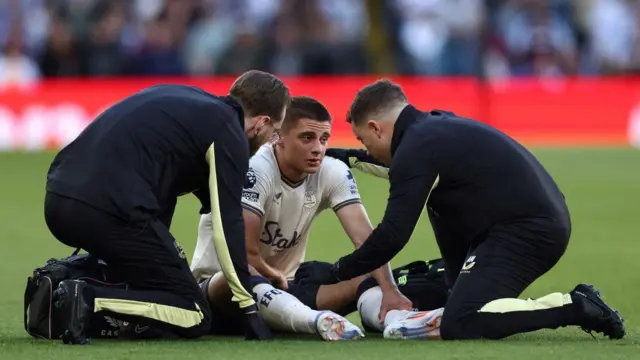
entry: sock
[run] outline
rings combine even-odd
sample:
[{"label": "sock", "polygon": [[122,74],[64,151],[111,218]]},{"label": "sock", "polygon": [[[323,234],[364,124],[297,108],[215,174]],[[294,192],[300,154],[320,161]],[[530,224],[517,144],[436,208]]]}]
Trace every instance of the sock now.
[{"label": "sock", "polygon": [[274,330],[285,332],[315,334],[316,330],[315,321],[320,312],[313,310],[304,304],[294,296],[282,290],[277,289],[268,284],[258,284],[252,289],[257,296],[257,301],[259,308],[259,313],[269,327]]},{"label": "sock", "polygon": [[412,312],[404,310],[392,310],[388,312],[384,320],[384,325],[379,322],[380,309],[383,295],[380,287],[377,286],[365,291],[358,299],[358,307],[363,326],[368,329],[379,330],[381,333],[387,325],[403,318],[412,313]]}]

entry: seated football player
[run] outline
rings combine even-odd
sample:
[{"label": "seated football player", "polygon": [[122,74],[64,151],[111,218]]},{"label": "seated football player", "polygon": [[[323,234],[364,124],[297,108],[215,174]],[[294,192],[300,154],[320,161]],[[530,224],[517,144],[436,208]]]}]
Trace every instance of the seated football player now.
[{"label": "seated football player", "polygon": [[[253,290],[261,316],[274,331],[315,334],[326,340],[351,340],[363,337],[361,330],[342,316],[356,310],[357,303],[368,310],[362,316],[365,327],[381,331],[389,318],[405,316],[413,310],[411,301],[400,292],[388,264],[368,275],[336,284],[321,286],[296,282],[297,271],[313,271],[315,262],[304,263],[310,227],[314,218],[329,207],[335,212],[346,234],[358,248],[373,230],[361,201],[356,183],[347,165],[337,159],[323,157],[331,132],[331,118],[325,107],[315,100],[307,97],[294,97],[288,109],[277,140],[264,146],[251,158],[243,198],[247,259],[253,275]],[[211,216],[203,209],[196,248],[191,264],[193,273],[208,296],[213,313],[212,334],[241,334],[242,320],[231,305],[231,292],[221,272],[210,236],[220,225],[211,223]],[[439,307],[444,300],[436,296],[428,300],[439,302],[431,308]]]}]

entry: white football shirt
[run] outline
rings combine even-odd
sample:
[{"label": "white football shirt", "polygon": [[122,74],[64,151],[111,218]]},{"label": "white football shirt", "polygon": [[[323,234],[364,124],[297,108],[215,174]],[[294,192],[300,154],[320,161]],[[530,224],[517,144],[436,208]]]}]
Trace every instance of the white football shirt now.
[{"label": "white football shirt", "polygon": [[[345,206],[361,202],[355,179],[346,164],[334,158],[325,157],[318,172],[308,175],[300,183],[293,183],[281,175],[277,162],[273,145],[266,144],[251,158],[242,199],[243,208],[260,216],[262,229],[259,247],[261,255],[269,265],[283,272],[288,279],[293,279],[300,264],[304,262],[309,233],[312,221],[323,210],[330,208],[336,211]],[[211,221],[210,214],[205,214],[201,217],[197,243],[191,267],[194,274],[199,280],[211,276],[220,270],[214,246],[211,242]]]}]

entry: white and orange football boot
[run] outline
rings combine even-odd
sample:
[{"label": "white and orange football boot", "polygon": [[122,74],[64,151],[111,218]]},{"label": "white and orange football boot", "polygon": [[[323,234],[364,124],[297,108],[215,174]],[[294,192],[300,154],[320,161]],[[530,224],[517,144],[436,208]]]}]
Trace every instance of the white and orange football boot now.
[{"label": "white and orange football boot", "polygon": [[435,310],[429,311],[411,312],[405,317],[386,326],[383,333],[385,339],[401,340],[420,339],[426,340],[431,339],[440,339],[440,327],[441,319],[445,308],[441,308]]}]

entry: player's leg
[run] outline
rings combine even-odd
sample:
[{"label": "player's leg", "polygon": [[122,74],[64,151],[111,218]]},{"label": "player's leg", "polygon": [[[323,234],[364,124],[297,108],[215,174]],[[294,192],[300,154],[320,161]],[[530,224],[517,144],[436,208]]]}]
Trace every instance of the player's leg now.
[{"label": "player's leg", "polygon": [[210,320],[209,307],[189,269],[184,253],[166,227],[158,221],[136,224],[128,223],[79,202],[54,196],[48,196],[49,200],[45,215],[52,233],[63,242],[70,245],[81,247],[120,270],[129,286],[127,290],[92,286],[77,280],[62,282],[55,295],[56,303],[64,310],[67,331],[66,342],[85,343],[87,330],[92,313],[101,312],[117,319],[133,323],[143,328],[149,326],[168,331],[180,337],[193,338],[203,335],[208,331]]},{"label": "player's leg", "polygon": [[[308,304],[313,308],[319,310],[329,310],[344,316],[357,310],[357,299],[358,287],[365,279],[369,278],[369,275],[364,275],[353,279],[329,285],[322,285],[317,288],[314,304]],[[311,291],[305,293],[311,295]]]},{"label": "player's leg", "polygon": [[[289,333],[297,333],[318,335],[325,340],[356,340],[362,337],[360,330],[341,316],[329,311],[317,311],[304,304],[292,294],[285,291],[274,288],[267,279],[257,276],[252,276],[252,287],[259,309],[260,315],[272,330]],[[232,335],[238,332],[238,325],[242,318],[236,315],[237,310],[233,309],[231,303],[231,292],[222,274],[218,273],[206,282],[201,283],[201,286],[206,286],[212,309],[212,322],[211,333],[218,335]],[[290,290],[301,293],[294,284]]]},{"label": "player's leg", "polygon": [[[472,252],[461,270],[445,308],[440,325],[442,339],[500,339],[514,334],[575,325],[591,330],[603,332],[613,338],[623,337],[624,333],[621,319],[599,297],[591,288],[580,285],[568,293],[553,293],[537,299],[516,299],[520,294],[536,279],[552,268],[564,253],[567,244],[563,237],[540,230],[533,230],[511,226],[500,226],[491,231],[486,239]],[[389,338],[407,338],[420,327],[420,321],[424,322],[423,327],[427,326],[425,319],[403,321],[385,329],[385,336]]]},{"label": "player's leg", "polygon": [[261,282],[254,286],[253,290],[256,296],[261,316],[269,327],[277,331],[298,333],[317,334],[325,340],[358,340],[364,336],[359,328],[340,315],[328,310],[314,310],[295,295],[305,296],[314,292],[305,287],[291,283],[287,292],[273,287],[266,279]]},{"label": "player's leg", "polygon": [[329,285],[320,285],[308,284],[300,285],[297,278],[291,281],[295,288],[295,296],[310,308],[318,310],[326,310],[334,312],[344,316],[357,310],[357,294],[359,285],[366,279],[369,278],[369,275],[364,275],[353,279]]},{"label": "player's leg", "polygon": [[[359,309],[365,330],[369,331],[374,330],[381,332],[383,330],[377,320],[382,300],[382,293],[375,279],[365,276],[331,285],[303,284],[292,283],[288,291],[303,303],[307,309],[312,309],[327,310],[336,309],[334,312],[340,315],[345,316],[350,313]],[[393,318],[392,314],[388,316]]]},{"label": "player's leg", "polygon": [[[367,274],[353,279],[329,285],[320,285],[310,284],[300,285],[294,280],[293,285],[289,291],[306,306],[311,309],[324,310],[328,310],[343,316],[345,316],[359,309],[358,300],[364,291],[372,287],[377,287],[377,282]],[[378,303],[374,316],[372,311],[376,306],[365,306],[365,313],[366,319],[370,319],[377,318],[379,312],[381,301],[381,294],[379,299],[373,294],[368,294],[365,298],[366,305]],[[364,329],[369,331],[374,330],[382,331],[379,323],[368,327],[368,322],[363,318]],[[389,317],[395,319],[392,311]],[[368,284],[364,290],[362,284]]]},{"label": "player's leg", "polygon": [[[354,311],[359,310],[364,328],[368,331],[383,331],[383,325],[378,321],[380,308],[382,301],[382,292],[378,285],[376,280],[368,275],[365,275],[354,279],[335,284],[318,286],[312,284],[296,285],[294,295],[310,308],[322,310],[328,309],[344,316]],[[400,291],[412,301],[417,310],[435,309],[444,306],[448,293],[444,273],[438,270],[444,270],[442,261],[434,261],[428,263],[423,261],[414,262],[394,269],[393,273]],[[387,313],[385,320],[387,324],[412,315],[414,311],[393,310]]]},{"label": "player's leg", "polygon": [[358,299],[357,307],[360,315],[363,327],[367,332],[377,332],[382,333],[386,326],[407,318],[416,312],[415,311],[401,310],[391,310],[387,313],[383,322],[379,322],[379,316],[383,295],[381,288],[377,285],[373,287],[363,292],[363,293]]},{"label": "player's leg", "polygon": [[416,312],[427,311],[442,308],[446,303],[449,291],[446,280],[444,263],[440,258],[429,262],[416,262],[394,269],[393,272],[398,288],[402,294],[412,301],[414,311],[398,310],[392,310],[387,313],[383,322],[379,322],[379,315],[383,294],[375,279],[369,278],[362,282],[358,289],[358,309],[364,329],[371,332],[382,332],[386,326],[416,315]]},{"label": "player's leg", "polygon": [[329,285],[304,284],[300,284],[297,278],[290,282],[290,287],[289,292],[291,293],[303,303],[310,308],[316,310],[328,310],[344,316],[357,310],[356,304],[358,287],[363,280],[369,277],[367,274],[353,279]]}]

